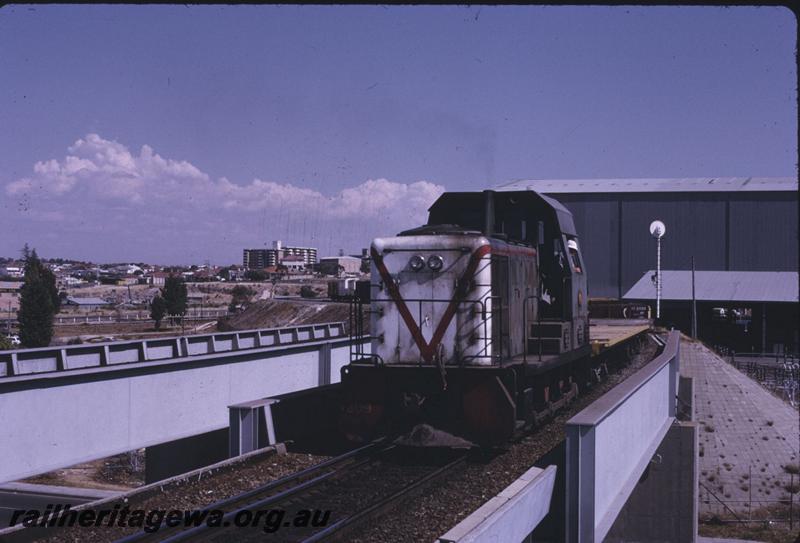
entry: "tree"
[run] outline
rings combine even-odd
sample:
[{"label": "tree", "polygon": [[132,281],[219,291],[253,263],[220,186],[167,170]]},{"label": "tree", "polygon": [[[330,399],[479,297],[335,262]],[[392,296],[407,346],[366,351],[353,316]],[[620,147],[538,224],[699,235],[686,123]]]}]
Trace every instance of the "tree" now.
[{"label": "tree", "polygon": [[61,305],[62,299],[59,294],[56,284],[56,278],[52,271],[46,266],[41,261],[36,253],[35,249],[31,250],[26,242],[22,252],[25,264],[27,270],[29,260],[31,265],[37,267],[51,298],[54,314],[59,312]]},{"label": "tree", "polygon": [[50,296],[53,307],[53,313],[55,314],[60,311],[62,299],[56,284],[56,278],[52,271],[46,267],[42,267],[42,275]]},{"label": "tree", "polygon": [[151,301],[150,316],[155,322],[155,329],[160,330],[161,321],[162,321],[167,311],[166,302],[161,296],[157,295]]},{"label": "tree", "polygon": [[22,251],[25,262],[24,284],[21,289],[18,317],[21,343],[26,347],[41,347],[48,346],[53,336],[53,317],[60,304],[54,276],[50,270],[44,267],[37,255],[35,250],[30,250],[27,243]]},{"label": "tree", "polygon": [[266,280],[267,277],[265,272],[262,270],[252,269],[254,270],[247,270],[245,273],[245,278],[252,281],[260,282]]},{"label": "tree", "polygon": [[0,351],[13,349],[13,347],[10,340],[6,337],[4,335],[0,335]]},{"label": "tree", "polygon": [[309,285],[303,285],[300,290],[300,296],[304,298],[315,298],[317,295],[316,291]]},{"label": "tree", "polygon": [[181,278],[171,275],[166,278],[164,287],[161,290],[161,296],[164,300],[167,314],[174,317],[179,317],[179,321],[187,311],[188,299],[187,287]]},{"label": "tree", "polygon": [[249,300],[255,293],[251,288],[243,285],[237,285],[231,290],[232,299],[228,309],[231,313],[235,312],[239,306],[248,302]]}]

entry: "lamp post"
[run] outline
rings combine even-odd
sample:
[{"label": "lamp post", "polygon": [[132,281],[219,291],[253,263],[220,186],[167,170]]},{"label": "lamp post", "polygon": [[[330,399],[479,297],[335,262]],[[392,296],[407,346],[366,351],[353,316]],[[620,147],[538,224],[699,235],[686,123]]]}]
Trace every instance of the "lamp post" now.
[{"label": "lamp post", "polygon": [[651,235],[656,239],[657,245],[657,258],[656,281],[656,319],[660,320],[660,305],[662,289],[661,264],[661,239],[664,235],[666,230],[665,224],[659,220],[654,220],[650,225],[649,230]]}]

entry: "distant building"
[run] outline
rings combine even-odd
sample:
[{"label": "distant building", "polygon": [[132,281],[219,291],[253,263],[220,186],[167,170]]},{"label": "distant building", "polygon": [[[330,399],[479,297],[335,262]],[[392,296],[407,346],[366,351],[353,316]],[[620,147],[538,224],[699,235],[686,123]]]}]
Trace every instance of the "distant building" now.
[{"label": "distant building", "polygon": [[24,275],[24,267],[20,265],[8,265],[0,267],[0,276],[6,276],[16,278],[22,278]]},{"label": "distant building", "polygon": [[243,249],[243,267],[247,269],[263,269],[267,267],[267,249]]},{"label": "distant building", "polygon": [[86,284],[86,281],[72,276],[64,276],[57,279],[57,284],[60,288],[64,288],[75,287],[81,285]]},{"label": "distant building", "polygon": [[109,270],[111,273],[115,273],[121,275],[133,275],[137,272],[142,273],[143,271],[140,267],[134,264],[121,264],[114,266],[110,267]]},{"label": "distant building", "polygon": [[289,273],[295,273],[303,271],[307,267],[307,263],[305,259],[301,256],[286,256],[281,260],[281,264]]},{"label": "distant building", "polygon": [[75,307],[82,311],[91,311],[103,308],[110,307],[111,303],[101,298],[93,297],[75,297],[67,296],[65,303],[66,305]]},{"label": "distant building", "polygon": [[[661,316],[663,320],[684,330],[691,330],[693,290],[696,302],[697,333],[699,338],[710,343],[726,345],[740,352],[798,352],[800,319],[798,311],[800,296],[798,271],[696,271],[693,289],[691,270],[662,270]],[[622,299],[654,304],[656,298],[655,269],[646,271]]]},{"label": "distant building", "polygon": [[356,275],[360,273],[362,261],[360,258],[349,256],[336,256],[334,257],[326,257],[321,259],[318,268],[320,272],[325,275],[332,275],[337,276],[341,274],[352,275]]},{"label": "distant building", "polygon": [[134,285],[138,284],[139,277],[135,275],[127,275],[117,280],[117,285],[122,286]]},{"label": "distant building", "polygon": [[[662,265],[665,269],[688,270],[694,255],[698,271],[798,271],[798,178],[732,177],[731,178],[621,179],[519,180],[499,186],[496,190],[533,190],[556,199],[572,213],[587,271],[589,296],[621,298],[656,262],[656,244],[647,228],[657,218],[666,224],[666,232],[662,245]],[[528,224],[525,239],[535,240],[535,224]],[[498,222],[498,232],[511,227]]]},{"label": "distant building", "polygon": [[172,274],[165,272],[153,272],[147,279],[148,283],[153,286],[164,286],[166,279]]},{"label": "distant building", "polygon": [[276,266],[280,264],[284,264],[284,259],[291,257],[301,257],[305,267],[312,267],[317,261],[317,249],[309,247],[297,247],[283,246],[281,240],[273,241],[273,249],[243,249],[243,266],[247,269],[263,269],[272,266]]},{"label": "distant building", "polygon": [[16,282],[0,281],[0,315],[3,315],[3,312],[16,312],[19,308],[20,291],[23,284],[22,282]]}]

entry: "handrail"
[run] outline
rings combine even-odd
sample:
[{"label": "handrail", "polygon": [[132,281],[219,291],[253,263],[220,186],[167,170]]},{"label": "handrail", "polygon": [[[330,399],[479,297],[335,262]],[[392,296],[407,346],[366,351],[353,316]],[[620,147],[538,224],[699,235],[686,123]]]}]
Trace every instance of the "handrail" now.
[{"label": "handrail", "polygon": [[666,345],[661,354],[638,371],[567,421],[567,425],[595,425],[599,424],[610,415],[631,396],[655,376],[678,355],[680,337],[675,331],[669,335]]},{"label": "handrail", "polygon": [[669,429],[676,420],[677,410],[676,392],[678,383],[680,335],[674,330],[669,336],[665,348],[656,358],[566,422],[566,473],[567,541],[571,543],[593,543],[604,539]]},{"label": "handrail", "polygon": [[258,329],[144,339],[0,351],[0,378],[24,375],[37,375],[92,367],[123,366],[128,364],[214,354],[221,352],[234,352],[269,347],[284,347],[328,339],[345,339],[343,322],[330,322],[278,328]]}]

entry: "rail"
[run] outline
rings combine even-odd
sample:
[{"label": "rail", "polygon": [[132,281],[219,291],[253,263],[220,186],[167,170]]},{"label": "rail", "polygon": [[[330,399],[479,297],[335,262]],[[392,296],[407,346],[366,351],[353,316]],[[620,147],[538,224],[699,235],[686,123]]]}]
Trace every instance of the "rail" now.
[{"label": "rail", "polygon": [[571,543],[595,543],[603,540],[676,417],[676,400],[679,364],[679,332],[671,332],[662,353],[640,370],[566,422],[567,541]]},{"label": "rail", "polygon": [[96,367],[114,366],[169,359],[206,355],[224,352],[232,352],[269,347],[288,346],[334,338],[345,338],[344,322],[334,322],[290,327],[252,330],[138,340],[121,341],[93,344],[0,351],[0,381],[4,377],[57,372]]},{"label": "rail", "polygon": [[[382,447],[382,439],[373,442],[297,472],[259,486],[251,490],[218,501],[204,507],[205,513],[217,510],[228,510],[223,520],[229,525],[236,514],[249,508],[262,507],[294,495],[306,489],[317,485],[338,474],[349,465],[361,465]],[[157,530],[136,532],[120,539],[115,543],[137,543],[147,541],[169,541],[174,542],[193,539],[212,530],[210,526],[202,524],[185,530],[175,527],[170,527],[167,523],[162,521]]]},{"label": "rail", "polygon": [[[402,499],[461,465],[467,459],[467,452],[459,451],[445,458],[442,465],[405,465],[392,460],[403,456],[390,439],[382,438],[369,444],[296,473],[204,507],[204,511],[225,511],[219,527],[204,523],[187,529],[171,528],[164,521],[157,531],[141,531],[118,540],[117,543],[140,543],[146,541],[162,541],[167,542],[217,540],[221,539],[242,540],[253,538],[245,532],[231,533],[237,518],[252,517],[252,512],[268,509],[295,510],[300,502],[305,507],[315,504],[326,507],[336,504],[331,524],[294,529],[291,535],[282,533],[284,539],[308,542],[326,540],[334,536],[341,537],[343,531],[384,513]],[[252,535],[264,537],[260,529]],[[376,490],[379,482],[387,487]]]}]

